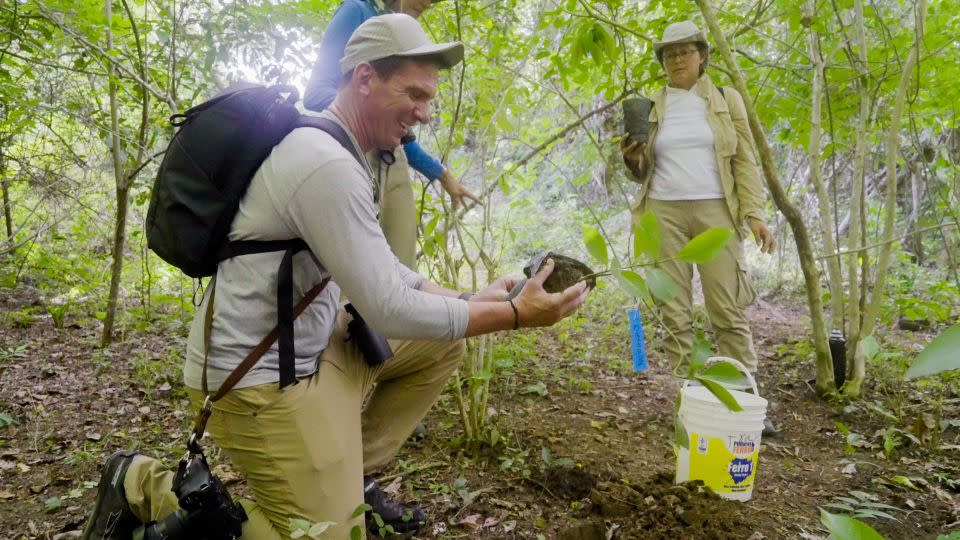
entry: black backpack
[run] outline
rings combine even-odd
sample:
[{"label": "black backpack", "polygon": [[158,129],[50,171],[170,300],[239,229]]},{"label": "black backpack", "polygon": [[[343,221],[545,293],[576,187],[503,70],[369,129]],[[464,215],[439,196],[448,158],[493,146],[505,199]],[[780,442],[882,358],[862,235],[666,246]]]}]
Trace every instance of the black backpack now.
[{"label": "black backpack", "polygon": [[179,128],[169,145],[155,180],[146,220],[146,234],[149,248],[164,260],[193,278],[213,276],[220,261],[244,254],[285,251],[279,274],[277,294],[281,387],[295,382],[293,337],[292,256],[309,247],[302,239],[229,242],[228,234],[239,205],[255,173],[273,149],[288,134],[298,127],[314,127],[328,132],[362,164],[363,160],[340,125],[326,119],[301,115],[294,105],[300,97],[295,87],[283,86],[249,86],[225,93],[170,118],[171,123]]}]

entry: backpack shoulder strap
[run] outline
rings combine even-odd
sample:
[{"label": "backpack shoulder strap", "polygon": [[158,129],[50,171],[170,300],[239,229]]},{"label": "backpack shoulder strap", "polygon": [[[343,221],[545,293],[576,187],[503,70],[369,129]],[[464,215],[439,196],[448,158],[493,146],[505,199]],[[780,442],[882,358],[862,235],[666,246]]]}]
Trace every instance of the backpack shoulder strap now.
[{"label": "backpack shoulder strap", "polygon": [[364,158],[359,153],[346,131],[340,125],[333,121],[326,118],[302,115],[299,120],[296,127],[309,127],[319,129],[324,131],[330,135],[354,157],[362,166],[364,162]]}]

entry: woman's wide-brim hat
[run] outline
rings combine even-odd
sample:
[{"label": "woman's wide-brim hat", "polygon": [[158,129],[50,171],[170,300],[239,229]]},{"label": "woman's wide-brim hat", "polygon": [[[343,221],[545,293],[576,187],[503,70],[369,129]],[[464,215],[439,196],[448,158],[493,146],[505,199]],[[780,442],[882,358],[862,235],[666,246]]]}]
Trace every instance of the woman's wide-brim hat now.
[{"label": "woman's wide-brim hat", "polygon": [[655,53],[659,53],[664,47],[674,44],[689,43],[699,43],[708,44],[705,33],[693,22],[688,20],[671,24],[663,32],[661,40],[653,43]]}]

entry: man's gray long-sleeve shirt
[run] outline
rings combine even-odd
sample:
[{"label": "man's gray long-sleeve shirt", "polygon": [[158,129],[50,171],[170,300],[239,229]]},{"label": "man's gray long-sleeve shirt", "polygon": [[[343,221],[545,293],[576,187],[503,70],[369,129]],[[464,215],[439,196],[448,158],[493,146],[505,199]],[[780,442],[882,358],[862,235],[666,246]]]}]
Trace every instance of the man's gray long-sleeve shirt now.
[{"label": "man's gray long-sleeve shirt", "polygon": [[[230,240],[275,240],[304,238],[311,250],[298,253],[293,260],[294,302],[329,274],[333,278],[328,286],[294,323],[296,376],[308,376],[316,370],[318,357],[328,344],[339,309],[341,289],[372,328],[390,339],[454,340],[464,337],[469,317],[468,304],[462,300],[438,296],[418,290],[424,278],[399,263],[388,246],[378,222],[371,170],[365,161],[362,165],[328,133],[312,128],[296,128],[270,154],[255,175],[232,224]],[[208,368],[209,388],[214,391],[249,352],[277,323],[276,293],[278,269],[283,252],[244,255],[222,262],[218,268]],[[196,312],[190,332],[184,369],[185,385],[200,389],[204,354],[203,329],[208,293]],[[279,382],[279,351],[275,343],[236,388]],[[348,128],[328,111],[320,115],[343,125],[354,145],[359,148]]]}]

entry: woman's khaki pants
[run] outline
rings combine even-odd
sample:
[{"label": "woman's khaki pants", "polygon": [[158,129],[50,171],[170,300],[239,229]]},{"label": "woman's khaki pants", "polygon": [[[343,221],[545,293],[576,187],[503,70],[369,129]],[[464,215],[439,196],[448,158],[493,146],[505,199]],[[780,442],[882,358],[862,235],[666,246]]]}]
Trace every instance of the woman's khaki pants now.
[{"label": "woman's khaki pants", "polygon": [[[357,527],[364,531],[363,512],[354,513],[363,502],[362,477],[388,462],[438,398],[465,351],[464,342],[390,341],[396,356],[377,367],[368,367],[353,343],[344,343],[346,317],[342,311],[328,347],[322,354],[317,372],[280,392],[276,383],[233,390],[215,404],[206,430],[244,476],[256,502],[243,500],[249,519],[243,526],[243,540],[270,540],[290,538],[290,519],[305,519],[312,523],[335,522],[324,537],[350,538],[350,529]],[[138,456],[129,468],[123,484],[132,512],[143,521],[157,520],[176,509],[177,502],[171,488],[174,473],[155,459]],[[200,391],[190,390],[195,408],[203,398]],[[373,387],[372,393],[364,406],[364,396]]]},{"label": "woman's khaki pants", "polygon": [[410,170],[406,155],[402,147],[394,149],[395,163],[389,166],[380,159],[378,149],[367,153],[367,158],[374,172],[380,195],[380,223],[388,244],[401,263],[416,271],[417,215]]},{"label": "woman's khaki pants", "polygon": [[[757,358],[745,310],[757,297],[747,275],[742,241],[723,199],[680,201],[667,201],[647,199],[644,207],[656,215],[662,235],[660,259],[671,258],[692,238],[712,227],[727,227],[735,232],[720,254],[710,262],[697,265],[707,313],[715,334],[719,354],[739,360],[752,372],[757,371]],[[668,334],[665,338],[664,347],[671,366],[688,365],[693,339],[692,264],[673,259],[657,265],[677,284],[677,294],[668,302],[659,302],[660,309]],[[639,212],[635,211],[634,219],[639,218]]]}]

